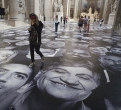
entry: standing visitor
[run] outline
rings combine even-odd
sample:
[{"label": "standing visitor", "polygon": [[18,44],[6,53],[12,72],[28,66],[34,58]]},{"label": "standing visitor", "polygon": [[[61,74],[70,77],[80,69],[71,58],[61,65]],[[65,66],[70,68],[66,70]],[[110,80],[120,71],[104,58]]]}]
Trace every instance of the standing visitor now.
[{"label": "standing visitor", "polygon": [[61,19],[61,23],[62,23],[63,17],[61,15],[60,21]]},{"label": "standing visitor", "polygon": [[87,29],[87,22],[88,20],[85,15],[84,22],[84,30],[86,33]]},{"label": "standing visitor", "polygon": [[59,31],[58,30],[59,21],[58,20],[58,15],[56,15],[55,20],[55,32]]},{"label": "standing visitor", "polygon": [[80,32],[82,31],[83,23],[83,16],[80,17],[82,18],[79,18],[78,24]]},{"label": "standing visitor", "polygon": [[36,52],[39,56],[40,54],[41,60],[41,62],[44,62],[44,57],[42,53],[40,52],[41,38],[41,34],[43,26],[43,23],[42,22],[38,20],[38,18],[36,14],[33,13],[29,15],[29,16],[31,20],[31,27],[28,29],[30,33],[30,39],[29,37],[30,43],[30,48],[31,62],[29,66],[29,67],[33,67],[35,65],[34,56],[34,48]]},{"label": "standing visitor", "polygon": [[94,17],[94,21],[93,24],[97,23],[96,22],[96,17]]},{"label": "standing visitor", "polygon": [[103,17],[101,21],[102,23],[102,25],[104,21]]},{"label": "standing visitor", "polygon": [[66,17],[66,24],[68,20],[68,17]]},{"label": "standing visitor", "polygon": [[88,33],[89,32],[90,26],[90,16],[88,16],[87,28]]},{"label": "standing visitor", "polygon": [[102,20],[100,20],[100,28],[102,25]]},{"label": "standing visitor", "polygon": [[66,19],[66,15],[63,20],[64,24],[65,27]]},{"label": "standing visitor", "polygon": [[44,14],[43,21],[44,19],[44,23],[45,25],[46,18]]}]

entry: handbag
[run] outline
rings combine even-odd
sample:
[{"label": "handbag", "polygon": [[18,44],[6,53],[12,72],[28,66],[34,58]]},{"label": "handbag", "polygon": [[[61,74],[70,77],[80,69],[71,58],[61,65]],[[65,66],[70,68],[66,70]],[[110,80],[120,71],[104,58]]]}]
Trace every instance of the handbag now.
[{"label": "handbag", "polygon": [[39,43],[38,38],[38,34],[36,30],[35,29],[34,27],[31,32],[29,40],[30,40],[30,43],[35,44]]}]

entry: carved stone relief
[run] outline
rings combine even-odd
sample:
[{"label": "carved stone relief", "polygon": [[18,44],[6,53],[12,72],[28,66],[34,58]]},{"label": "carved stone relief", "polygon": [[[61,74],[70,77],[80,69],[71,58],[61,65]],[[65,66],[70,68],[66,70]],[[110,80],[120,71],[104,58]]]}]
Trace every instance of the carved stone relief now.
[{"label": "carved stone relief", "polygon": [[18,0],[18,12],[22,14],[25,14],[26,10],[25,5],[25,0]]},{"label": "carved stone relief", "polygon": [[55,0],[54,5],[54,12],[63,12],[63,9],[62,0]]}]

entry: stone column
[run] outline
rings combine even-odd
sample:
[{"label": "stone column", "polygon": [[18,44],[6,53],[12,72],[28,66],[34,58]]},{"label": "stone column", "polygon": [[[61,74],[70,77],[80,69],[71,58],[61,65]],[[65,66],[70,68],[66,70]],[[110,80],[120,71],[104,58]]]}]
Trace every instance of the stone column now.
[{"label": "stone column", "polygon": [[67,0],[67,17],[70,17],[70,5],[71,1],[69,0]]},{"label": "stone column", "polygon": [[121,11],[120,3],[121,5],[121,0],[119,0],[116,13],[115,16],[116,14],[115,19],[113,25],[112,31],[112,35],[115,34],[119,35],[120,37],[121,35],[121,13],[120,9]]},{"label": "stone column", "polygon": [[5,8],[5,2],[6,1],[2,0],[2,8]]},{"label": "stone column", "polygon": [[67,14],[67,1],[69,0],[63,0],[63,16],[66,16]]},{"label": "stone column", "polygon": [[79,0],[75,0],[74,13],[74,19],[77,19],[78,15],[78,6]]},{"label": "stone column", "polygon": [[9,19],[10,21],[14,21],[18,20],[18,4],[17,0],[9,0],[9,14],[10,12]]},{"label": "stone column", "polygon": [[82,0],[79,0],[78,9],[79,9],[78,11],[78,15],[80,18],[80,14],[81,16],[83,6],[82,5]]},{"label": "stone column", "polygon": [[24,25],[27,25],[23,22],[19,20],[18,15],[18,1],[16,0],[9,0],[9,19],[8,24],[14,27],[26,26]]},{"label": "stone column", "polygon": [[35,13],[38,17],[40,20],[40,15],[39,17],[40,13],[40,9],[39,11],[40,5],[40,4],[39,0],[35,0],[34,3],[34,9]]},{"label": "stone column", "polygon": [[90,6],[90,0],[87,0],[87,13],[88,13]]},{"label": "stone column", "polygon": [[104,23],[107,24],[108,23],[109,15],[111,12],[111,6],[110,8],[111,4],[115,1],[113,0],[105,0],[103,13]]},{"label": "stone column", "polygon": [[97,0],[95,0],[95,1],[94,11],[94,13],[97,8]]},{"label": "stone column", "polygon": [[105,0],[102,0],[100,11],[100,19],[104,18],[103,17],[103,12]]},{"label": "stone column", "polygon": [[26,19],[29,19],[30,9],[31,5],[30,4],[30,0],[25,0],[26,10]]},{"label": "stone column", "polygon": [[50,21],[52,18],[52,4],[51,0],[45,0],[44,12],[46,19],[46,20]]}]

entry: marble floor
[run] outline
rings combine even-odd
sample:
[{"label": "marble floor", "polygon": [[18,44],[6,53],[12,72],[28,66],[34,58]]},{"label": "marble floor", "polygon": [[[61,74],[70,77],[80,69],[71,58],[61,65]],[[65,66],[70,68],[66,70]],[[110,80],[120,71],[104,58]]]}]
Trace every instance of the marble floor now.
[{"label": "marble floor", "polygon": [[111,26],[107,25],[100,26],[91,24],[89,33],[84,32],[80,33],[76,22],[68,22],[65,27],[60,23],[59,29],[57,33],[54,32],[54,26],[53,22],[46,22],[42,32],[42,44],[40,50],[44,54],[45,58],[44,64],[41,62],[41,58],[35,53],[35,58],[36,60],[34,68],[29,68],[30,58],[29,44],[28,37],[29,39],[28,27],[16,28],[12,28],[0,31],[0,110],[91,110],[120,110],[121,108],[121,70],[121,36],[115,35],[111,36]]}]

